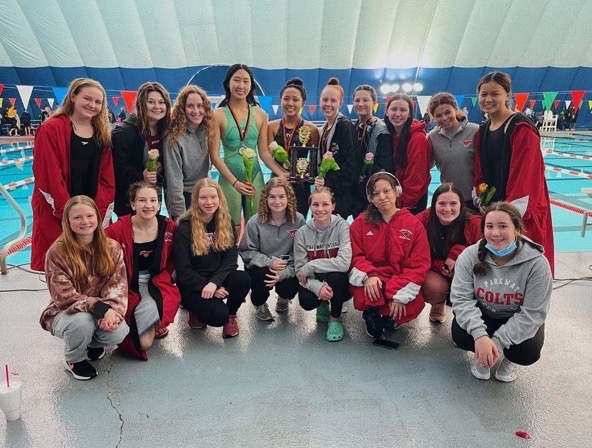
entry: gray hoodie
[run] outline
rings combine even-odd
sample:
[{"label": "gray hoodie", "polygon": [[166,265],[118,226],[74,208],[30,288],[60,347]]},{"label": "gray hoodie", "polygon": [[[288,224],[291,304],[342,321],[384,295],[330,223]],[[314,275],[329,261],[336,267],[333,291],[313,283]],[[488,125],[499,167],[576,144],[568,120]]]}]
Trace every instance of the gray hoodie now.
[{"label": "gray hoodie", "polygon": [[286,222],[278,227],[274,222],[266,223],[262,223],[257,215],[252,216],[247,223],[245,232],[239,248],[239,252],[244,262],[246,269],[257,267],[265,268],[270,267],[273,261],[271,257],[279,257],[282,255],[290,255],[286,269],[279,271],[280,281],[295,276],[293,249],[296,231],[305,224],[305,219],[300,213],[296,213],[296,223]]},{"label": "gray hoodie", "polygon": [[348,272],[351,264],[352,252],[349,229],[349,224],[344,219],[337,215],[332,215],[330,225],[323,229],[318,229],[314,224],[314,219],[309,220],[306,224],[298,230],[294,244],[294,259],[296,273],[303,272],[307,278],[307,283],[303,286],[318,296],[324,283],[315,278],[315,274],[325,274],[333,272]]},{"label": "gray hoodie", "polygon": [[491,318],[510,319],[495,332],[492,338],[498,347],[509,348],[533,337],[545,320],[549,309],[552,289],[552,276],[548,261],[543,255],[543,247],[522,236],[516,254],[506,265],[499,266],[493,261],[488,250],[485,260],[490,270],[483,276],[478,276],[473,273],[473,267],[478,260],[477,255],[479,242],[464,250],[457,260],[450,295],[457,324],[476,339],[487,334],[485,324],[480,316],[484,314]]}]

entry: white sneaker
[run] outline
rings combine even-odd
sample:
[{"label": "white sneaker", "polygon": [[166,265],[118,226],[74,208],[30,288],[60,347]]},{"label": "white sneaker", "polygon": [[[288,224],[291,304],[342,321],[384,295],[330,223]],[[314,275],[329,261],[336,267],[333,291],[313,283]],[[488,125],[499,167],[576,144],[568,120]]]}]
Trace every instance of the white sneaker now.
[{"label": "white sneaker", "polygon": [[516,364],[508,360],[504,357],[495,373],[495,377],[498,381],[505,382],[512,382],[516,380],[518,374],[519,366]]},{"label": "white sneaker", "polygon": [[259,320],[266,321],[273,321],[274,319],[273,315],[271,313],[267,304],[268,303],[264,303],[256,308],[256,316]]},{"label": "white sneaker", "polygon": [[275,309],[277,313],[283,313],[288,311],[289,309],[290,300],[278,296]]},{"label": "white sneaker", "polygon": [[471,371],[472,375],[478,379],[483,380],[489,380],[491,375],[490,367],[477,365],[474,359],[471,363]]}]

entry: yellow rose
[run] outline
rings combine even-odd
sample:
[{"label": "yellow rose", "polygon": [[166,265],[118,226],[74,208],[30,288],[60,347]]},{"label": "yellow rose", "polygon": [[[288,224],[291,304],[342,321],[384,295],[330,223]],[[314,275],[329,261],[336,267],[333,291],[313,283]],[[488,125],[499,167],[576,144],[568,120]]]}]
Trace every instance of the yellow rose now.
[{"label": "yellow rose", "polygon": [[159,156],[159,152],[158,149],[150,149],[148,152],[148,158],[151,160],[157,160]]},{"label": "yellow rose", "polygon": [[481,183],[479,186],[479,193],[482,194],[486,192],[488,188],[488,185],[485,183]]}]

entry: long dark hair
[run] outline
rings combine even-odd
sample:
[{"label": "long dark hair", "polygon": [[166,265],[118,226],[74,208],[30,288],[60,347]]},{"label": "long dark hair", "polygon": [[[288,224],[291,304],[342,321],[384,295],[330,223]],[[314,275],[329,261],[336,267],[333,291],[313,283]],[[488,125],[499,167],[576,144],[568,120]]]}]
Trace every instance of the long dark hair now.
[{"label": "long dark hair", "polygon": [[407,147],[410,137],[411,127],[413,120],[413,105],[410,97],[403,93],[397,93],[390,97],[387,103],[385,113],[385,117],[384,121],[391,136],[396,135],[395,127],[390,121],[386,113],[391,103],[396,100],[402,100],[407,103],[410,111],[409,116],[402,129],[397,148],[394,150],[395,154],[395,166],[399,166],[403,168],[407,168]]},{"label": "long dark hair", "polygon": [[231,97],[230,86],[229,84],[232,77],[238,70],[245,70],[248,74],[250,78],[251,84],[251,90],[248,92],[246,100],[249,105],[258,106],[259,104],[255,99],[254,94],[256,87],[254,76],[250,68],[243,64],[234,64],[229,68],[223,81],[223,84],[225,92],[225,97],[220,103],[218,107],[222,107],[227,105]]},{"label": "long dark hair", "polygon": [[[466,222],[470,219],[472,213],[465,207],[464,200],[461,190],[451,183],[444,183],[437,188],[432,197],[427,224],[427,231],[432,259],[445,259],[450,249],[456,244],[466,245],[466,240],[464,234]],[[450,192],[458,196],[460,204],[460,210],[459,215],[453,222],[446,226],[446,232],[445,232],[436,214],[436,204],[440,195]]]}]

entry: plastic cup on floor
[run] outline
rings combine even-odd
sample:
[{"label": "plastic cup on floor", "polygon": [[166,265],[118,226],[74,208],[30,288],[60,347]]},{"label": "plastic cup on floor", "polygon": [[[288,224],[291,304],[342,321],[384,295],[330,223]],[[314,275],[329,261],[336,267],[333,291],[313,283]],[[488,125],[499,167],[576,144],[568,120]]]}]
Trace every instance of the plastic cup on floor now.
[{"label": "plastic cup on floor", "polygon": [[13,421],[18,419],[21,417],[22,397],[22,383],[18,380],[10,380],[10,387],[7,387],[6,382],[0,383],[0,408],[4,414],[7,421]]}]

